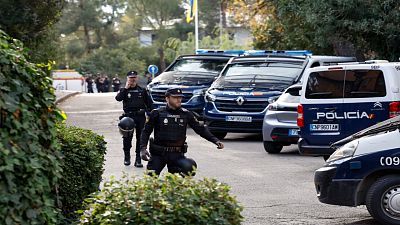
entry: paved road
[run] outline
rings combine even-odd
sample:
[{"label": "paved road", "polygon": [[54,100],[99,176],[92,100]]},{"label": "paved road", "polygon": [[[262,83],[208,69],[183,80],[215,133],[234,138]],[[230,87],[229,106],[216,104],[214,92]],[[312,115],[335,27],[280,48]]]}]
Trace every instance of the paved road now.
[{"label": "paved road", "polygon": [[[217,150],[214,145],[194,134],[193,130],[188,130],[188,137],[189,149],[188,156],[196,160],[199,166],[198,177],[213,177],[232,186],[232,192],[245,208],[243,214],[245,218],[244,225],[291,224],[327,224],[368,225],[377,224],[369,215],[365,207],[352,208],[326,205],[319,203],[316,197],[313,182],[313,172],[324,163],[322,158],[298,156],[296,146],[286,147],[280,155],[269,155],[263,149],[261,136],[245,134],[229,134],[224,142],[226,147],[223,151]],[[104,178],[106,179],[112,176],[121,177],[123,172],[139,176],[143,174],[144,169],[138,169],[131,166],[127,167],[123,166],[122,149],[122,139],[119,135],[117,127],[118,117],[121,113],[122,104],[114,100],[115,93],[105,93],[101,94],[80,94],[65,101],[60,106],[68,115],[68,124],[90,129],[104,136],[108,144],[108,150],[106,158]]]}]

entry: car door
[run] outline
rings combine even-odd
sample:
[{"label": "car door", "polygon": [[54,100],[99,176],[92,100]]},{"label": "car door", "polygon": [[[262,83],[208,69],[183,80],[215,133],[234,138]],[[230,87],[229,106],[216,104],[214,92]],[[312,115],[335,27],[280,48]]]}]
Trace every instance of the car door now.
[{"label": "car door", "polygon": [[389,118],[389,105],[390,103],[387,99],[387,91],[385,77],[383,71],[379,69],[379,66],[375,66],[368,69],[349,69],[346,73],[344,93],[344,111],[346,115],[345,123],[347,128],[345,134],[348,136]]},{"label": "car door", "polygon": [[306,104],[302,104],[303,108],[304,123],[305,125],[301,133],[301,137],[307,140],[308,143],[312,145],[324,146],[328,145],[340,139],[346,129],[344,121],[342,121],[343,109],[343,92],[345,75],[345,71],[343,67],[339,67],[311,73],[307,81],[305,93]]}]

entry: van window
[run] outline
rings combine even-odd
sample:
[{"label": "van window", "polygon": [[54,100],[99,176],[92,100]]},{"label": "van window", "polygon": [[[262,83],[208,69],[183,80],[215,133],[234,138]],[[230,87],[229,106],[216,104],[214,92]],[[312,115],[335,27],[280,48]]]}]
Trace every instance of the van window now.
[{"label": "van window", "polygon": [[337,70],[335,71],[327,71],[315,72],[311,73],[307,82],[305,97],[308,99],[322,99],[343,98],[343,89],[344,85],[345,71],[341,70]]},{"label": "van window", "polygon": [[378,97],[382,97],[386,96],[386,90],[384,76],[382,71],[378,70],[350,70],[346,72],[345,88],[344,97],[347,98],[359,98]]}]

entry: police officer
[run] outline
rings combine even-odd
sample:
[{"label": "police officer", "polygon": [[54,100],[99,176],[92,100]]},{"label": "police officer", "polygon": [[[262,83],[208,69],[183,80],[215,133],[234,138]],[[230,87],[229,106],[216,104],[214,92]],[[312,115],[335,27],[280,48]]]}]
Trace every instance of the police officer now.
[{"label": "police officer", "polygon": [[[167,105],[158,109],[153,110],[150,114],[143,130],[140,143],[141,153],[142,159],[148,161],[147,169],[156,174],[159,175],[165,166],[167,165],[169,173],[178,173],[183,172],[178,163],[187,157],[184,156],[187,148],[186,142],[186,130],[188,125],[198,134],[202,137],[215,144],[216,144],[218,149],[223,149],[224,147],[223,143],[210,133],[209,130],[198,122],[193,113],[181,107],[181,103],[183,95],[181,89],[177,88],[169,89],[165,93]],[[154,129],[154,140],[150,140],[149,153],[147,150],[147,145],[151,134]]]},{"label": "police officer", "polygon": [[[116,97],[115,97],[117,101],[123,101],[123,106],[124,114],[119,118],[125,117],[129,117],[133,119],[135,123],[136,131],[136,156],[134,166],[137,167],[143,167],[140,156],[140,147],[139,143],[142,130],[144,126],[146,120],[145,113],[151,110],[151,101],[147,93],[146,89],[142,88],[137,84],[138,80],[137,71],[131,71],[127,73],[127,81],[125,87],[120,89]],[[131,165],[130,156],[130,151],[132,144],[133,134],[123,137],[124,165]]]}]

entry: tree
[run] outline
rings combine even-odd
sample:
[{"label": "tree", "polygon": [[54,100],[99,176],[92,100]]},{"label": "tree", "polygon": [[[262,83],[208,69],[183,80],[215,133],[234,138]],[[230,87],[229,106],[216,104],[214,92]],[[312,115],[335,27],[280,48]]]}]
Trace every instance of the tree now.
[{"label": "tree", "polygon": [[[351,56],[357,56],[359,60],[378,57],[391,60],[397,60],[400,52],[400,29],[397,25],[400,21],[400,2],[391,0],[323,0],[241,0],[235,0],[230,6],[235,10],[242,13],[245,22],[249,22],[256,39],[255,47],[277,47],[289,49],[294,48],[299,49],[303,48],[312,50],[316,53],[321,53]],[[250,21],[262,19],[255,24]]]},{"label": "tree", "polygon": [[57,53],[55,45],[51,45],[57,38],[51,28],[53,24],[57,22],[61,15],[61,11],[65,3],[65,0],[37,0],[33,1],[27,0],[0,0],[0,28],[14,38],[21,40],[27,48],[31,49],[30,53],[31,60],[37,62],[46,62],[50,59],[56,57]]},{"label": "tree", "polygon": [[157,51],[159,56],[160,69],[163,70],[166,68],[165,53],[165,43],[168,38],[172,37],[176,37],[177,35],[174,29],[171,29],[171,21],[179,19],[183,19],[184,15],[184,11],[181,7],[181,0],[155,0],[151,1],[141,0],[130,0],[128,9],[127,14],[142,17],[142,26],[148,26],[156,32],[156,39],[154,43],[157,47]]}]

